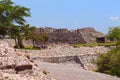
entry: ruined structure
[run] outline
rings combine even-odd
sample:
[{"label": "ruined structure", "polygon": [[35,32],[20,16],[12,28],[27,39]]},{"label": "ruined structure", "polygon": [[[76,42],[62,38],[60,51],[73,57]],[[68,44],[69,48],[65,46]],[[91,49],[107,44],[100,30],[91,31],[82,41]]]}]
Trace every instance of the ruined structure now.
[{"label": "ruined structure", "polygon": [[[44,32],[49,34],[49,38],[48,42],[55,43],[67,43],[71,44],[80,43],[94,43],[98,41],[99,42],[105,42],[103,41],[99,41],[101,40],[101,37],[104,38],[104,34],[103,34],[100,32],[94,30],[96,29],[92,28],[86,28],[74,30],[69,30],[64,28],[60,29],[56,29],[48,27],[44,27],[46,28],[38,28],[37,31]],[[100,40],[98,40],[99,38]],[[102,39],[103,40],[105,39]]]},{"label": "ruined structure", "polygon": [[54,79],[49,76],[45,74],[41,71],[40,70],[36,63],[34,62],[26,52],[24,53],[13,48],[11,47],[13,46],[9,45],[9,43],[3,40],[0,40],[0,80],[56,80]]}]

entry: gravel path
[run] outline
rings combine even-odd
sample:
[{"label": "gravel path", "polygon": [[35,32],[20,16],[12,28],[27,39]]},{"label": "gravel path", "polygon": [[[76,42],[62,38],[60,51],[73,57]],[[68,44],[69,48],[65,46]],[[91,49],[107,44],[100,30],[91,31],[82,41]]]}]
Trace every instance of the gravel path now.
[{"label": "gravel path", "polygon": [[116,76],[111,76],[104,74],[94,72],[85,70],[80,68],[78,65],[70,64],[59,64],[51,63],[41,62],[35,61],[38,65],[39,68],[45,71],[46,71],[50,72],[51,76],[56,79],[59,80],[120,80],[120,78],[114,77]]}]

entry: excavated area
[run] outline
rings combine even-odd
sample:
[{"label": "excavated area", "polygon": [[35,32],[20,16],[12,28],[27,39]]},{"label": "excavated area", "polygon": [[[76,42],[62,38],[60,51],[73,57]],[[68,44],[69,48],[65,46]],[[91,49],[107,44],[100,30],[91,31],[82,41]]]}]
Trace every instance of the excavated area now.
[{"label": "excavated area", "polygon": [[62,45],[64,44],[60,45],[56,45],[52,47],[47,49],[37,50],[38,51],[34,50],[21,50],[22,52],[27,53],[28,53],[31,59],[34,60],[45,62],[54,63],[63,63],[70,64],[68,63],[77,64],[80,66],[84,69],[94,69],[96,66],[92,63],[94,59],[95,60],[97,58],[98,54],[102,54],[105,53],[110,50],[114,48],[115,47],[106,47],[102,46],[92,47],[81,47],[75,48],[71,46],[70,46],[67,44]]},{"label": "excavated area", "polygon": [[71,46],[64,44],[66,45],[56,45],[47,49],[37,50],[15,50],[19,52],[26,53],[28,55],[29,55],[30,60],[34,61],[40,69],[44,71],[45,73],[50,75],[57,80],[120,80],[120,78],[117,77],[95,72],[93,70],[97,69],[96,68],[96,67],[97,66],[90,62],[92,62],[92,60],[97,58],[98,54],[102,54],[105,53],[110,50],[114,48],[115,47],[106,47],[102,46],[96,47],[83,47],[75,48]]},{"label": "excavated area", "polygon": [[96,69],[96,65],[95,65],[92,63],[91,63],[93,59],[96,59],[99,53],[100,54],[105,53],[110,50],[114,48],[115,47],[106,47],[102,46],[96,47],[83,47],[75,48],[71,46],[67,45],[56,45],[52,47],[52,48],[40,50],[30,50],[32,51],[26,50],[20,50],[23,52],[27,54],[29,54],[29,56],[38,66],[41,70],[46,71],[54,78],[57,80],[120,80],[120,78],[116,77],[117,76],[112,76],[96,72],[92,71]]},{"label": "excavated area", "polygon": [[92,64],[92,60],[97,58],[97,55],[95,54],[90,54],[92,55],[87,54],[86,55],[72,56],[67,56],[53,57],[40,57],[32,58],[35,60],[44,62],[55,63],[61,63],[72,64],[76,64],[80,66],[81,68],[86,69],[91,69],[96,67],[94,66],[96,65]]}]

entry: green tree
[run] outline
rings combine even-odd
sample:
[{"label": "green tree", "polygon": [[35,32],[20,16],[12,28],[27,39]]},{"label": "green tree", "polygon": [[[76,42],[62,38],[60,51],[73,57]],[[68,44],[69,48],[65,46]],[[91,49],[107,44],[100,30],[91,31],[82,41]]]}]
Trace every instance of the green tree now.
[{"label": "green tree", "polygon": [[119,77],[120,77],[120,27],[118,26],[119,27],[114,27],[110,28],[110,29],[107,35],[107,38],[111,40],[117,41],[117,43],[116,48],[106,53],[102,54],[99,55],[97,61],[96,62],[98,70],[97,71],[104,73],[110,74],[111,75],[115,75]]},{"label": "green tree", "polygon": [[37,27],[33,26],[29,28],[29,32],[26,36],[26,40],[30,40],[28,39],[32,40],[33,46],[34,49],[35,47],[35,43],[37,40],[38,35],[36,38],[36,35],[32,32],[35,32],[36,28]]},{"label": "green tree", "polygon": [[44,44],[48,41],[49,35],[46,33],[41,33],[39,30],[38,32],[36,27],[31,27],[30,30],[31,28],[31,33],[27,35],[27,39],[31,39],[33,43],[33,46],[34,48],[39,46],[36,46],[37,43],[37,45]]},{"label": "green tree", "polygon": [[1,0],[0,3],[0,34],[2,38],[6,35],[8,31],[8,27],[11,26],[12,22],[11,24],[12,19],[11,21],[10,16],[12,12],[11,9],[12,11],[13,6],[11,5],[15,4],[9,0]]},{"label": "green tree", "polygon": [[115,75],[119,77],[120,77],[120,46],[118,46],[118,47],[112,50],[107,53],[103,54],[100,54],[96,62],[98,70],[97,68],[97,71],[100,72],[108,74],[113,75],[115,76]]},{"label": "green tree", "polygon": [[10,36],[15,40],[15,45],[16,43],[15,47],[18,48],[19,47],[20,48],[24,48],[23,42],[22,44],[23,38],[24,40],[29,33],[30,35],[30,31],[31,27],[30,29],[29,24],[22,26],[12,26],[10,30],[10,34],[11,32]]},{"label": "green tree", "polygon": [[[18,47],[22,48],[24,47],[22,43],[22,41],[24,37],[25,36],[21,34],[26,34],[27,30],[27,28],[25,32],[23,28],[24,27],[26,27],[26,22],[25,17],[30,17],[30,9],[22,6],[17,5],[13,2],[10,0],[1,0],[0,3],[0,27],[1,33],[0,33],[2,36],[3,38],[7,33],[10,34],[11,34],[12,38],[13,36],[15,40],[16,38],[16,42],[17,46],[20,46]],[[16,31],[13,31],[14,29]],[[12,31],[13,32],[15,32],[13,34]],[[15,34],[14,34],[15,33],[17,33]]]},{"label": "green tree", "polygon": [[111,27],[108,32],[107,34],[107,38],[111,40],[114,40],[119,41],[120,39],[120,26],[116,27]]},{"label": "green tree", "polygon": [[18,48],[19,47],[18,43],[18,39],[17,39],[19,35],[20,31],[20,27],[18,26],[12,26],[10,29],[10,33],[11,39],[12,37],[15,41],[15,48]]}]

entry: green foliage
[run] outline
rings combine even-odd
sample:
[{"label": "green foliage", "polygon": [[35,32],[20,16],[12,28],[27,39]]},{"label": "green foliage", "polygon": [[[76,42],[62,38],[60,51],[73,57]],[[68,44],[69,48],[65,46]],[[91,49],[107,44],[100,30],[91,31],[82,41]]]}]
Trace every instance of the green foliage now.
[{"label": "green foliage", "polygon": [[27,41],[28,39],[32,40],[33,44],[33,47],[36,47],[36,44],[42,43],[41,44],[43,43],[44,45],[48,40],[49,37],[47,33],[41,33],[39,30],[38,32],[36,27],[32,27],[30,28],[31,32],[31,33],[26,36]]},{"label": "green foliage", "polygon": [[40,48],[38,47],[28,46],[23,47],[25,48],[16,48],[19,49],[30,50],[40,50]]},{"label": "green foliage", "polygon": [[44,43],[48,41],[48,37],[49,38],[47,33],[40,33],[40,35],[39,40]]},{"label": "green foliage", "polygon": [[21,48],[25,46],[22,44],[22,40],[28,32],[29,31],[28,27],[29,29],[29,25],[26,25],[26,22],[25,17],[30,17],[30,9],[23,6],[16,5],[13,1],[12,3],[12,0],[0,0],[0,35],[2,35],[1,37],[5,38],[4,37],[5,35],[9,35],[10,36],[14,39],[15,39],[16,47],[21,47]]},{"label": "green foliage", "polygon": [[104,54],[100,54],[96,62],[98,70],[97,68],[97,71],[104,73],[110,74],[111,75],[115,75],[119,77],[120,77],[120,47],[119,45],[116,49],[112,50],[107,53]]},{"label": "green foliage", "polygon": [[89,47],[102,46],[107,46],[105,47],[109,46],[107,47],[112,46],[116,46],[116,42],[110,42],[108,43],[98,43],[86,44],[73,44],[70,46],[79,47]]},{"label": "green foliage", "polygon": [[30,11],[29,10],[31,9],[21,6],[17,5],[13,2],[10,0],[0,0],[0,29],[1,27],[4,31],[4,33],[2,34],[6,35],[6,32],[7,34],[9,28],[14,25],[24,25],[26,21],[24,18],[25,17],[30,17]]},{"label": "green foliage", "polygon": [[106,43],[98,43],[98,46],[106,46],[104,47],[116,46],[117,42],[108,42]]},{"label": "green foliage", "polygon": [[3,35],[0,37],[3,37],[7,34],[8,30],[8,26],[11,26],[11,23],[12,19],[11,21],[10,17],[12,6],[14,3],[10,0],[1,0],[0,3],[0,35]]},{"label": "green foliage", "polygon": [[94,44],[72,44],[72,46],[77,47],[91,47],[98,46],[98,44],[96,43],[92,43]]},{"label": "green foliage", "polygon": [[116,27],[114,27],[110,28],[106,36],[108,39],[113,40],[118,40],[116,41],[120,40],[120,26]]},{"label": "green foliage", "polygon": [[15,39],[16,37],[20,35],[20,27],[18,26],[12,26],[10,30],[11,31],[10,36]]}]

